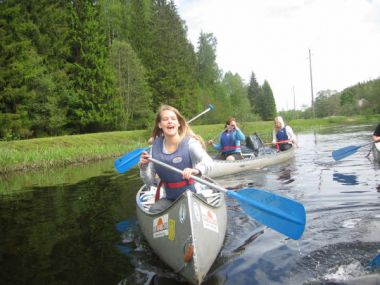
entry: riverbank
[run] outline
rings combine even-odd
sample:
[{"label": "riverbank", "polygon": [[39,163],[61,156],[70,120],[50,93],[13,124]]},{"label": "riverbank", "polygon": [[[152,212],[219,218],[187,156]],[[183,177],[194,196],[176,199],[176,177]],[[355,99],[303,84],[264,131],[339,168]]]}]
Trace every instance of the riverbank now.
[{"label": "riverbank", "polygon": [[[136,131],[124,131],[90,134],[66,136],[43,138],[18,141],[0,142],[0,174],[4,174],[16,171],[26,171],[32,169],[40,169],[66,165],[87,163],[108,158],[117,157],[134,149],[147,145],[147,140],[150,135],[150,130],[140,130]],[[365,124],[377,124],[380,120],[380,115],[374,116],[340,117],[332,117],[320,119],[306,120],[296,120],[287,122],[296,132],[320,129],[342,125]],[[273,121],[261,121],[259,122],[240,123],[240,127],[245,134],[257,133],[267,142],[271,141]],[[194,131],[200,135],[206,140],[211,139],[215,139],[223,128],[223,124],[210,125],[193,126]]]}]

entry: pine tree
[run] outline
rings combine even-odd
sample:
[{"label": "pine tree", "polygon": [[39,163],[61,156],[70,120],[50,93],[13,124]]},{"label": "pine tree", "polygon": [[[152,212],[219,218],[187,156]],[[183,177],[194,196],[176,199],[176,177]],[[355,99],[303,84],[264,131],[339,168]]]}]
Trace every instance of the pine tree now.
[{"label": "pine tree", "polygon": [[99,20],[99,13],[100,9],[99,5],[90,1],[73,1],[71,9],[72,25],[69,40],[71,51],[71,56],[67,59],[71,64],[68,74],[73,88],[69,98],[69,111],[68,115],[70,122],[70,126],[73,130],[81,133],[88,132],[111,130],[115,129],[115,123],[118,119],[117,117],[121,112],[122,106],[119,106],[115,93],[114,84],[111,66],[108,59],[108,51],[106,34]]},{"label": "pine tree", "polygon": [[131,47],[127,42],[123,41],[114,40],[112,45],[111,54],[111,58],[116,73],[119,98],[124,110],[122,120],[119,125],[123,129],[141,129],[150,126],[153,118],[151,110],[151,93],[145,79],[145,70],[137,56]]},{"label": "pine tree", "polygon": [[182,111],[186,117],[195,113],[199,107],[199,98],[195,92],[197,86],[195,69],[196,59],[193,47],[186,37],[186,31],[180,18],[172,1],[168,3],[164,0],[155,0],[153,4],[153,13],[151,26],[152,34],[152,48],[147,65],[149,76],[149,82],[153,92],[153,108],[156,109],[162,103],[173,105]]},{"label": "pine tree", "polygon": [[250,82],[248,86],[248,97],[250,104],[252,112],[253,113],[259,114],[258,105],[258,97],[261,95],[262,91],[262,90],[256,79],[254,72],[251,73]]},{"label": "pine tree", "polygon": [[261,116],[263,120],[273,120],[277,113],[276,108],[276,106],[274,98],[273,93],[269,84],[265,79],[263,86],[262,87],[263,92],[261,110]]},{"label": "pine tree", "polygon": [[247,95],[247,90],[241,78],[238,74],[232,74],[231,72],[227,72],[224,77],[223,81],[223,85],[227,91],[228,96],[230,101],[230,112],[229,116],[234,116],[240,121],[246,121],[250,116],[250,107]]}]

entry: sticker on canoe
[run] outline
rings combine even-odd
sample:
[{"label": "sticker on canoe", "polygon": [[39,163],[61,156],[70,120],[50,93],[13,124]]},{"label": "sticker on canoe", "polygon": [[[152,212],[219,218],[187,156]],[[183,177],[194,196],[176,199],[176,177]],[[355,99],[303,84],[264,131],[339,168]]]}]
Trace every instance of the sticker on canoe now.
[{"label": "sticker on canoe", "polygon": [[166,214],[164,215],[159,217],[153,220],[153,237],[156,238],[162,237],[164,236],[168,236],[168,214]]},{"label": "sticker on canoe", "polygon": [[175,220],[173,219],[169,219],[169,232],[168,239],[172,241],[175,239]]},{"label": "sticker on canoe", "polygon": [[180,206],[179,213],[179,217],[180,223],[183,223],[185,221],[186,217],[186,207],[184,203],[183,202]]},{"label": "sticker on canoe", "polygon": [[200,222],[200,213],[198,204],[195,202],[193,202],[194,215],[195,215],[197,221]]},{"label": "sticker on canoe", "polygon": [[214,231],[218,233],[219,232],[218,228],[217,217],[215,213],[206,207],[200,206],[201,210],[202,217],[203,223],[204,228]]}]

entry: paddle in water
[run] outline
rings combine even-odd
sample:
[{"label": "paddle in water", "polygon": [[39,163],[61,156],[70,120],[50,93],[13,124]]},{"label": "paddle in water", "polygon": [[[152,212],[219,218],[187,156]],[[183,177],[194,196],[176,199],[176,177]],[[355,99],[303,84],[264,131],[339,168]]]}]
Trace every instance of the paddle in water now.
[{"label": "paddle in water", "polygon": [[380,252],[369,262],[368,266],[371,271],[378,269],[380,269]]},{"label": "paddle in water", "polygon": [[[219,186],[196,176],[191,176],[192,179],[213,189],[223,192],[232,198],[238,200],[245,213],[257,220],[261,223],[291,238],[296,240],[300,238],[304,232],[306,220],[306,213],[304,207],[301,203],[279,195],[262,190],[251,188],[245,188],[237,192],[225,189]],[[158,164],[168,169],[178,173],[182,173],[181,170],[152,158],[148,159],[152,162]]]},{"label": "paddle in water", "polygon": [[370,144],[373,144],[373,142],[371,142],[358,146],[349,146],[336,150],[332,152],[332,156],[335,161],[337,161],[347,157],[357,152],[358,150],[359,149]]},{"label": "paddle in water", "polygon": [[[114,166],[116,170],[120,173],[124,173],[136,165],[139,161],[140,156],[144,151],[148,151],[150,148],[150,146],[147,147],[139,148],[132,151],[118,158],[114,161]],[[209,104],[208,108],[201,113],[196,116],[188,121],[188,123],[190,123],[196,119],[210,111],[214,110],[214,109],[213,105]]]}]

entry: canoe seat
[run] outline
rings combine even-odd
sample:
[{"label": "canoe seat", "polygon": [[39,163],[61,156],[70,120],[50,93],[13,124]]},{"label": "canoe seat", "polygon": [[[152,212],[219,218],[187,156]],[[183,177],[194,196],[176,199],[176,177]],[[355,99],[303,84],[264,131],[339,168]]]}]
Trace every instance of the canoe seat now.
[{"label": "canoe seat", "polygon": [[156,203],[155,202],[156,187],[151,186],[150,189],[143,191],[142,191],[140,196],[139,199],[140,204],[142,205],[144,209],[148,211],[152,204]]},{"label": "canoe seat", "polygon": [[220,193],[218,192],[216,192],[210,189],[206,189],[199,191],[198,194],[201,194],[205,199],[207,203],[213,206],[217,206],[219,204],[220,198]]}]

